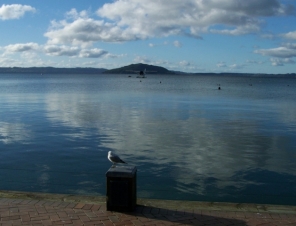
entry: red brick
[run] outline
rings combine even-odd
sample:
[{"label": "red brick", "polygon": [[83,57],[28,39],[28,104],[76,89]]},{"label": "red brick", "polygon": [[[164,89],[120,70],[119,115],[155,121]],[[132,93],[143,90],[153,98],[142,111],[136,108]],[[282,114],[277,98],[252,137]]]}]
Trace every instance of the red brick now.
[{"label": "red brick", "polygon": [[1,221],[8,221],[20,219],[20,216],[9,216],[5,217],[1,217]]},{"label": "red brick", "polygon": [[73,208],[78,204],[75,203],[68,203],[66,206],[66,208],[72,209]]},{"label": "red brick", "polygon": [[83,208],[85,204],[83,203],[79,203],[73,208],[78,209],[82,209]]},{"label": "red brick", "polygon": [[64,202],[59,201],[58,202],[54,202],[50,205],[53,207],[57,207],[63,203]]},{"label": "red brick", "polygon": [[60,217],[56,214],[54,215],[50,215],[50,219],[53,221],[59,221],[60,219]]},{"label": "red brick", "polygon": [[132,221],[134,225],[139,226],[144,225],[146,224],[138,220],[133,220],[135,221]]},{"label": "red brick", "polygon": [[49,216],[39,216],[35,217],[31,217],[31,221],[37,221],[44,220],[48,220],[49,218]]},{"label": "red brick", "polygon": [[93,204],[85,204],[82,209],[85,210],[90,210],[93,206]]},{"label": "red brick", "polygon": [[59,217],[68,217],[68,214],[66,212],[62,211],[58,211],[57,213]]},{"label": "red brick", "polygon": [[53,225],[53,222],[50,220],[42,220],[42,224],[45,226],[49,225]]},{"label": "red brick", "polygon": [[31,219],[29,215],[23,215],[22,214],[21,219],[23,222],[30,221],[30,219]]},{"label": "red brick", "polygon": [[86,216],[79,216],[79,217],[82,222],[86,222],[90,221],[90,218]]},{"label": "red brick", "polygon": [[103,225],[108,226],[113,226],[113,223],[111,221],[107,220],[108,221],[102,221]]}]

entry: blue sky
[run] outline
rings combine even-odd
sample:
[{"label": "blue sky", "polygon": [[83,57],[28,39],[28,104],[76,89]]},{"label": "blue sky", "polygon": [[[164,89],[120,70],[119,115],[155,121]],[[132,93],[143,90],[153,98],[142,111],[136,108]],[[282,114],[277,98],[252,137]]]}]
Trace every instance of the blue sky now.
[{"label": "blue sky", "polygon": [[48,1],[32,0],[0,0],[0,67],[30,67],[34,66],[73,67],[90,67],[111,69],[135,63],[143,63],[162,66],[171,70],[190,72],[230,72],[253,73],[296,73],[296,0],[176,0],[155,0],[151,1],[135,0],[92,0],[84,1],[76,0],[68,1],[52,0]]}]

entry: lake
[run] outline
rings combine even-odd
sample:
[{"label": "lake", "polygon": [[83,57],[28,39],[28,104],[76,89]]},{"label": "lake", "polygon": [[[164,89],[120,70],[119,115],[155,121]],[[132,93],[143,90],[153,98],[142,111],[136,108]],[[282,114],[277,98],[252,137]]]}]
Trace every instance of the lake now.
[{"label": "lake", "polygon": [[296,205],[296,78],[245,77],[241,76],[147,75],[147,79],[139,79],[134,75],[130,78],[126,75],[56,75],[0,74],[0,190],[6,190],[95,195],[105,196],[106,192],[106,173],[112,164],[107,160],[107,151],[113,151],[129,164],[137,166],[138,170],[137,177],[138,197],[144,198],[257,203],[284,204]]}]

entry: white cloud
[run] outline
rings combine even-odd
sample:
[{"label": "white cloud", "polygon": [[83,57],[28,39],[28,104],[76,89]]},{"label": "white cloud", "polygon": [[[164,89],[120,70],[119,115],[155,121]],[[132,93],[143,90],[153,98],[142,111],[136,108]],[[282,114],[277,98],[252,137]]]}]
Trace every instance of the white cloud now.
[{"label": "white cloud", "polygon": [[284,66],[286,64],[295,64],[295,61],[290,58],[278,59],[280,58],[271,58],[270,60],[273,66]]},{"label": "white cloud", "polygon": [[292,31],[294,32],[289,32],[283,35],[283,37],[287,38],[288,39],[295,39],[296,41],[296,31]]},{"label": "white cloud", "polygon": [[222,30],[214,29],[210,29],[210,32],[219,34],[228,35],[241,35],[253,33],[256,33],[260,31],[260,25],[259,23],[254,21],[254,23],[253,24],[249,24],[241,26],[238,26],[234,29],[220,29]]},{"label": "white cloud", "polygon": [[111,55],[106,51],[101,49],[95,48],[90,49],[77,47],[78,46],[53,45],[46,45],[42,46],[37,44],[38,43],[27,43],[23,44],[19,43],[20,44],[14,44],[3,47],[5,51],[3,56],[10,54],[16,53],[31,54],[35,53],[38,51],[39,53],[43,53],[49,56],[66,56],[70,57],[91,58],[100,58],[104,56],[112,57],[116,57],[115,55]]},{"label": "white cloud", "polygon": [[0,66],[3,67],[7,67],[13,65],[17,65],[17,63],[19,63],[16,59],[4,58],[0,56]]},{"label": "white cloud", "polygon": [[173,43],[175,47],[179,47],[178,48],[182,47],[182,43],[179,41],[174,41],[174,43]]},{"label": "white cloud", "polygon": [[85,58],[99,58],[107,54],[108,52],[101,49],[93,48],[95,49],[85,50],[87,49],[81,50],[81,51],[79,55],[80,57]]},{"label": "white cloud", "polygon": [[13,52],[22,52],[34,50],[38,50],[39,49],[39,45],[36,43],[34,43],[30,42],[32,43],[18,44],[12,44],[5,47],[4,48],[6,52],[6,53]]},{"label": "white cloud", "polygon": [[228,65],[224,62],[220,62],[215,65],[219,68],[225,68],[227,70],[231,70],[229,71],[235,70],[242,69],[246,67],[246,65],[244,64],[239,64],[233,63],[235,64]]},{"label": "white cloud", "polygon": [[89,18],[79,18],[74,21],[69,23],[66,21],[62,21],[58,22],[54,21],[52,23],[52,27],[44,35],[49,38],[48,44],[67,44],[87,46],[91,45],[95,42],[100,41],[116,42],[120,42],[129,40],[136,39],[126,32],[125,32],[115,24],[106,23],[101,20],[96,20]]},{"label": "white cloud", "polygon": [[221,62],[216,65],[216,66],[220,68],[227,67],[227,65],[223,62]]},{"label": "white cloud", "polygon": [[32,7],[27,5],[23,5],[17,4],[7,5],[3,4],[0,8],[0,19],[3,20],[18,19],[23,16],[27,12],[36,12],[36,9]]},{"label": "white cloud", "polygon": [[252,60],[247,60],[246,63],[249,64],[263,64],[263,62],[262,61]]},{"label": "white cloud", "polygon": [[69,46],[47,45],[44,47],[44,51],[47,55],[56,56],[67,56],[71,57],[90,58],[100,58],[106,55],[108,55],[108,52],[104,50],[96,48],[90,49],[82,49],[78,47]]},{"label": "white cloud", "polygon": [[292,6],[281,4],[279,0],[217,0],[189,0],[185,1],[173,0],[168,4],[167,0],[150,1],[134,0],[119,0],[107,3],[97,10],[97,15],[101,17],[101,20],[89,19],[87,11],[77,12],[75,8],[67,13],[66,20],[58,21],[53,21],[50,30],[44,34],[49,39],[48,44],[61,44],[90,45],[97,41],[110,42],[120,42],[157,37],[164,37],[172,35],[184,35],[197,38],[201,38],[201,34],[208,32],[231,35],[240,35],[259,32],[262,21],[264,17],[284,15],[290,15],[294,9]]},{"label": "white cloud", "polygon": [[228,67],[231,69],[243,69],[245,66],[246,65],[240,64],[233,64]]},{"label": "white cloud", "polygon": [[77,12],[77,10],[73,8],[74,9],[72,9],[66,13],[66,18],[71,19],[77,19],[81,17],[82,18],[88,18],[88,12],[84,10],[80,12]]},{"label": "white cloud", "polygon": [[265,56],[270,56],[280,58],[289,58],[296,57],[296,44],[286,44],[285,46],[277,47],[278,48],[264,49],[259,49],[254,52]]},{"label": "white cloud", "polygon": [[275,66],[283,66],[286,64],[295,64],[295,62],[292,58],[296,57],[296,43],[286,43],[281,46],[276,48],[264,49],[260,49],[255,51],[255,53],[260,54],[264,56],[268,56],[271,57],[270,60],[272,65]]},{"label": "white cloud", "polygon": [[179,65],[184,67],[185,65],[187,67],[191,65],[190,62],[183,60],[184,61],[180,61],[179,64]]},{"label": "white cloud", "polygon": [[174,41],[173,43],[167,42],[169,41],[165,41],[161,43],[149,43],[148,46],[151,47],[158,47],[170,45],[174,45],[176,47],[181,47],[182,45],[182,43],[178,41]]},{"label": "white cloud", "polygon": [[277,35],[269,33],[264,33],[266,34],[261,34],[260,37],[264,39],[268,39],[272,40],[278,37],[277,36]]},{"label": "white cloud", "polygon": [[133,62],[138,63],[148,64],[152,64],[152,61],[146,57],[144,56],[136,56],[133,61]]},{"label": "white cloud", "polygon": [[47,45],[44,47],[44,51],[47,55],[56,56],[77,56],[79,54],[80,50],[78,47],[60,46],[52,45]]}]

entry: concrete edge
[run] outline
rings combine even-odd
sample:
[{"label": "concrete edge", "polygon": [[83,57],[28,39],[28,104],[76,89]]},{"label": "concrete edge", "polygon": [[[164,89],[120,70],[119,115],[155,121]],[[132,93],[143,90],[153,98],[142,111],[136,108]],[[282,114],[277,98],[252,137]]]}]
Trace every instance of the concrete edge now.
[{"label": "concrete edge", "polygon": [[[259,204],[245,203],[235,203],[213,202],[188,201],[182,200],[169,200],[153,199],[149,199],[137,198],[137,205],[140,205],[148,207],[153,207],[173,210],[196,211],[220,211],[243,212],[270,213],[279,213],[296,214],[296,206],[280,205]],[[84,195],[64,194],[44,193],[32,192],[12,191],[8,191],[0,190],[0,198],[15,199],[30,199],[34,200],[57,201],[80,203],[101,204],[106,204],[106,196],[90,196]]]}]

